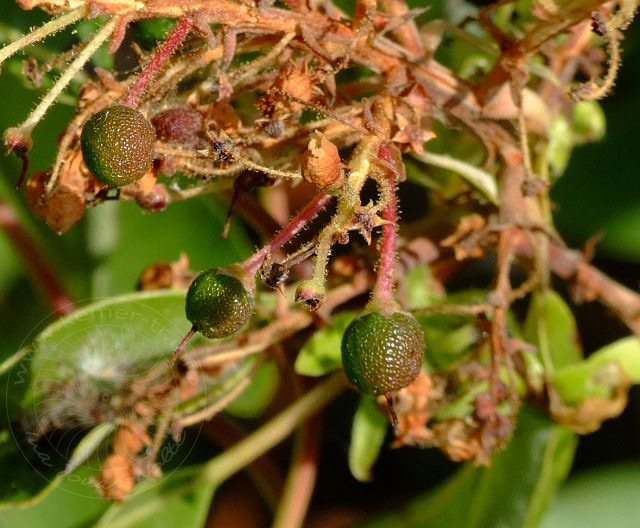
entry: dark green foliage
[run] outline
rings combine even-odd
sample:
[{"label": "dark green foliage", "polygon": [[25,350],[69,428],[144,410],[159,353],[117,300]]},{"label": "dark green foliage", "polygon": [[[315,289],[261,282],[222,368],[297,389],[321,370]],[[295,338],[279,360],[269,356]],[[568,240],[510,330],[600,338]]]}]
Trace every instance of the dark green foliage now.
[{"label": "dark green foliage", "polygon": [[153,126],[138,110],[122,105],[117,105],[102,110],[88,120],[83,129],[81,139],[83,158],[87,166],[94,176],[104,183],[111,186],[121,186],[136,182],[150,169],[153,162],[156,136]]},{"label": "dark green foliage", "polygon": [[345,331],[342,341],[342,357],[344,370],[350,381],[362,392],[375,395],[397,390],[407,386],[415,379],[421,369],[425,347],[423,331],[414,317],[406,313],[396,312],[389,316],[373,313],[362,316],[353,321]]},{"label": "dark green foliage", "polygon": [[142,20],[133,24],[133,38],[142,48],[148,51],[154,49],[160,42],[164,41],[176,24],[175,20],[161,17],[157,18]]},{"label": "dark green foliage", "polygon": [[186,299],[186,315],[189,321],[204,335],[209,338],[221,338],[231,336],[243,327],[250,318],[252,311],[252,303],[243,285],[238,279],[212,269],[201,273],[193,282],[188,291]]}]

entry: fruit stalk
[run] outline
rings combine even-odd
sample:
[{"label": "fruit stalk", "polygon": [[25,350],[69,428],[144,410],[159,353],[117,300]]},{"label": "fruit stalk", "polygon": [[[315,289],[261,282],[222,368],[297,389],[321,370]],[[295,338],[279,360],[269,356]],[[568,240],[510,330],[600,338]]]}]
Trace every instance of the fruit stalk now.
[{"label": "fruit stalk", "polygon": [[384,306],[394,302],[393,297],[395,255],[396,247],[397,211],[397,201],[395,189],[395,180],[393,174],[387,174],[389,199],[386,207],[382,214],[382,218],[387,222],[382,227],[382,235],[380,245],[380,253],[376,281],[373,291],[372,297],[372,301]]},{"label": "fruit stalk", "polygon": [[124,105],[136,108],[150,83],[164,66],[176,50],[182,43],[192,28],[193,22],[191,16],[183,16],[179,21],[171,33],[163,43],[157,50],[150,62],[145,66],[131,86],[128,94],[123,102]]},{"label": "fruit stalk", "polygon": [[320,211],[326,206],[333,196],[323,193],[319,193],[284,227],[280,231],[270,242],[257,252],[246,260],[243,266],[245,272],[249,277],[254,276],[262,264],[267,255],[279,249],[300,232],[309,222],[313,220]]}]

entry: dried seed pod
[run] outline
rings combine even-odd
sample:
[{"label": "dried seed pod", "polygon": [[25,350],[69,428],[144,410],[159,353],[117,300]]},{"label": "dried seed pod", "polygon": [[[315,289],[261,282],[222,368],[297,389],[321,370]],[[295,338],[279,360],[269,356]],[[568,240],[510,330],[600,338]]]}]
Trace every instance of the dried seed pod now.
[{"label": "dried seed pod", "polygon": [[136,182],[144,176],[151,167],[154,159],[156,134],[153,126],[138,110],[122,105],[116,105],[105,109],[92,116],[84,126],[81,136],[81,145],[84,162],[96,178],[106,184],[118,187]]},{"label": "dried seed pod", "polygon": [[155,115],[150,121],[155,129],[157,138],[164,141],[172,141],[186,144],[191,143],[198,138],[203,126],[203,118],[201,114],[195,110],[187,107],[180,107],[167,110]]},{"label": "dried seed pod", "polygon": [[317,131],[313,133],[309,142],[307,151],[303,155],[301,161],[301,170],[303,179],[313,184],[320,189],[329,191],[337,189],[342,186],[344,179],[344,175],[337,146],[333,143],[324,137],[322,133]]}]

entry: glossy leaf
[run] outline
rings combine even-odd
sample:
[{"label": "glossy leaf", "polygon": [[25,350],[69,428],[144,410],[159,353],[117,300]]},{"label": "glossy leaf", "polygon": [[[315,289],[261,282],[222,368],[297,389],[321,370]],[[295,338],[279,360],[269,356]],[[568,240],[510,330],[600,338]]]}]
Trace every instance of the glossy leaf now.
[{"label": "glossy leaf", "polygon": [[[108,215],[109,235],[113,240],[111,248],[103,255],[94,275],[94,296],[104,296],[124,293],[133,290],[141,274],[147,267],[160,262],[176,261],[183,251],[189,258],[191,268],[197,271],[227,265],[248,256],[253,248],[240,222],[234,220],[229,237],[225,240],[219,236],[225,221],[226,209],[218,202],[209,198],[171,204],[164,212],[147,215],[134,203],[120,203],[111,211],[96,211],[95,217]],[[106,223],[97,219],[89,224],[90,238],[103,237]],[[115,221],[118,227],[114,232],[112,225]],[[139,243],[144,239],[151,243]]]},{"label": "glossy leaf", "polygon": [[580,361],[583,357],[575,320],[572,312],[560,295],[551,289],[543,293],[536,293],[531,302],[523,330],[524,339],[537,347],[544,363],[548,370],[552,371]]},{"label": "glossy leaf", "polygon": [[355,312],[340,312],[332,317],[331,324],[327,327],[317,331],[314,334],[307,342],[300,351],[296,359],[295,366],[295,371],[299,374],[307,376],[321,376],[341,367],[341,346],[342,336],[347,327],[355,316]]},{"label": "glossy leaf", "polygon": [[0,509],[0,527],[9,528],[27,526],[31,528],[76,528],[82,526],[92,526],[109,506],[109,502],[101,499],[89,480],[97,474],[97,463],[80,466],[76,471],[69,475],[59,477],[56,481],[54,486],[47,488],[48,493],[39,496],[28,505],[24,504],[20,508]]},{"label": "glossy leaf", "polygon": [[454,527],[477,528],[512,527],[525,528],[535,528],[570,467],[576,444],[576,435],[564,428],[553,423],[533,409],[526,408],[521,411],[515,435],[505,451],[494,454],[490,468],[479,468],[468,465],[435,492],[430,492],[415,499],[402,509],[364,523],[363,528],[447,528]]},{"label": "glossy leaf", "polygon": [[279,380],[279,374],[277,366],[274,361],[268,361],[259,367],[253,376],[250,385],[232,402],[226,407],[225,411],[234,416],[241,418],[255,418],[260,416],[270,404],[278,388]]},{"label": "glossy leaf", "polygon": [[541,523],[541,528],[584,528],[609,526],[623,528],[632,528],[638,525],[640,517],[640,503],[637,498],[640,487],[640,472],[636,463],[630,463],[594,469],[580,473],[570,479],[561,489],[556,500]]},{"label": "glossy leaf", "polygon": [[[73,378],[77,382],[108,382],[116,379],[121,382],[148,364],[169,356],[179,340],[190,327],[184,315],[184,292],[164,290],[162,291],[133,293],[101,301],[76,311],[46,328],[35,340],[28,355],[30,362],[30,391],[28,402],[37,413],[39,403],[51,398],[50,388],[58,384],[69,383]],[[16,376],[15,383],[20,382]]]},{"label": "glossy leaf", "polygon": [[123,504],[113,504],[96,525],[96,528],[153,528],[161,526],[186,526],[196,528],[204,525],[215,488],[215,483],[204,477],[201,466],[181,468],[156,480],[147,480],[136,486],[131,497]]},{"label": "glossy leaf", "polygon": [[357,480],[368,481],[372,479],[371,469],[378,457],[383,444],[388,426],[388,420],[381,412],[377,405],[375,398],[370,396],[362,396],[355,414],[353,420],[349,453],[349,467],[352,474]]},{"label": "glossy leaf", "polygon": [[[108,423],[102,423],[91,430],[73,447],[60,440],[55,443],[31,434],[24,435],[15,431],[7,430],[0,432],[0,467],[10,469],[10,477],[2,480],[0,487],[0,510],[15,508],[24,508],[36,506],[51,494],[61,495],[58,490],[65,490],[79,480],[87,480],[87,475],[95,475],[98,471],[97,453],[107,438],[116,427]],[[95,493],[89,493],[89,497],[95,497]],[[70,455],[65,452],[68,447]]]},{"label": "glossy leaf", "polygon": [[589,398],[607,398],[611,396],[613,388],[625,384],[629,381],[636,383],[640,383],[640,340],[634,337],[627,337],[604,347],[594,353],[582,362],[557,371],[553,379],[553,385],[566,404],[574,404]]}]

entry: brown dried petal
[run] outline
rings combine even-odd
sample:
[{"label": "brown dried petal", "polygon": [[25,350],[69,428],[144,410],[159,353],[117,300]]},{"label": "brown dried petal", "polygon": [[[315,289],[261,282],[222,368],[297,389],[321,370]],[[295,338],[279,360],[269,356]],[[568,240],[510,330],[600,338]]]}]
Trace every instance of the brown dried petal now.
[{"label": "brown dried petal", "polygon": [[114,436],[114,445],[113,443],[114,452],[120,455],[125,456],[134,457],[145,445],[150,445],[151,441],[144,427],[140,425],[126,427],[126,426],[119,427]]},{"label": "brown dried petal", "polygon": [[68,230],[82,218],[85,208],[85,188],[87,184],[87,177],[83,172],[82,156],[79,151],[71,154],[65,163],[57,184],[49,198],[44,201],[44,186],[49,177],[47,173],[36,173],[29,179],[26,189],[26,195],[28,203],[37,216],[44,220],[52,229],[61,234]]},{"label": "brown dried petal", "polygon": [[154,264],[145,270],[140,277],[138,284],[138,289],[144,291],[163,289],[177,289],[186,290],[191,283],[195,275],[190,269],[188,259],[186,255],[182,254],[177,262]]},{"label": "brown dried petal", "polygon": [[125,500],[134,487],[135,481],[131,468],[129,459],[125,456],[117,453],[113,453],[101,464],[101,471],[96,482],[99,492],[103,497],[120,502]]}]

